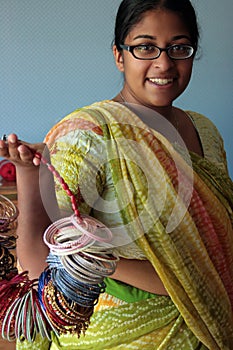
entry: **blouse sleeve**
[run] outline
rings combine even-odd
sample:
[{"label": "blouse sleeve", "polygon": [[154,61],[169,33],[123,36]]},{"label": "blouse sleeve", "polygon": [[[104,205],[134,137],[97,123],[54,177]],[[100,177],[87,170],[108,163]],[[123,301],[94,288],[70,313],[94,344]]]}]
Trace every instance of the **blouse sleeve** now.
[{"label": "blouse sleeve", "polygon": [[[89,214],[94,204],[102,193],[105,181],[104,161],[105,150],[101,128],[91,120],[81,111],[75,111],[55,125],[47,135],[45,141],[50,151],[51,162],[60,175],[68,185],[71,192],[75,195],[78,202],[78,209],[83,213]],[[70,198],[57,179],[55,179],[55,186],[58,203],[62,213],[65,215],[72,213],[72,207]]]},{"label": "blouse sleeve", "polygon": [[199,135],[202,145],[204,153],[204,157],[208,160],[212,162],[228,174],[228,170],[227,163],[226,154],[223,140],[217,128],[211,120],[203,115],[192,111],[186,111],[192,119],[195,125],[197,131]]}]

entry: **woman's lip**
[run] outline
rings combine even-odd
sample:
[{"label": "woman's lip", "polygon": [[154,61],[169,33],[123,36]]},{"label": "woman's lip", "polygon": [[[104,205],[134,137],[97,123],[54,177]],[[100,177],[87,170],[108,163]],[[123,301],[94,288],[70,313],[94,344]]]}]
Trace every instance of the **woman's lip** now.
[{"label": "woman's lip", "polygon": [[148,78],[147,80],[150,82],[159,86],[165,86],[170,84],[173,83],[174,79],[172,78]]}]

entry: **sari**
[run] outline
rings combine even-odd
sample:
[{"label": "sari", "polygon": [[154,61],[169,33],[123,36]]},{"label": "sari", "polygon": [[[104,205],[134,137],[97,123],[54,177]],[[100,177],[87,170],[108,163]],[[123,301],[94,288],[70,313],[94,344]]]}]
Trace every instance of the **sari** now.
[{"label": "sari", "polygon": [[[179,349],[192,350],[196,349],[229,350],[233,348],[233,232],[232,223],[233,189],[232,182],[227,173],[221,141],[214,139],[214,143],[220,145],[216,154],[216,164],[209,160],[190,153],[183,155],[160,133],[150,128],[128,107],[112,101],[102,101],[73,112],[52,128],[45,140],[50,150],[52,163],[80,200],[79,205],[80,211],[95,216],[108,226],[113,232],[113,248],[123,258],[149,260],[168,292],[170,297],[148,293],[110,279],[106,280],[106,292],[100,297],[86,334],[79,337],[63,335],[58,338],[52,333],[52,344],[40,339],[29,346],[26,342],[18,343],[18,349],[38,349],[39,342],[44,341],[44,345],[40,344],[40,349],[96,349]],[[56,182],[56,190],[59,206],[68,212],[71,208],[69,198]]]}]

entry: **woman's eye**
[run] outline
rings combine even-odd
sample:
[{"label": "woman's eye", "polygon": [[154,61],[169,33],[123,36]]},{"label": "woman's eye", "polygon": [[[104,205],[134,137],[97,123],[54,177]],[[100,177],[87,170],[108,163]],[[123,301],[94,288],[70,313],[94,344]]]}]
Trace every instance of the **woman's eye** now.
[{"label": "woman's eye", "polygon": [[174,45],[173,47],[172,45],[172,50],[173,52],[177,52],[186,51],[187,49],[185,45]]},{"label": "woman's eye", "polygon": [[155,47],[152,45],[140,45],[138,46],[134,49],[138,52],[143,53],[141,52],[146,53],[150,53],[155,51]]}]

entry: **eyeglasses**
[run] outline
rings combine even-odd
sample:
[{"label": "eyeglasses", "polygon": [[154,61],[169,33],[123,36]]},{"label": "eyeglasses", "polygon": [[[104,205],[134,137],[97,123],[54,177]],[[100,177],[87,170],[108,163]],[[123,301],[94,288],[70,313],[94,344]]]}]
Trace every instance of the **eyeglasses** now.
[{"label": "eyeglasses", "polygon": [[161,48],[157,46],[148,44],[142,44],[140,45],[131,46],[127,45],[120,45],[121,48],[130,52],[136,59],[145,60],[151,60],[159,58],[159,57],[163,51],[166,52],[169,57],[170,58],[176,60],[181,60],[190,58],[194,53],[195,52],[194,48],[190,45],[182,44],[177,44],[169,46],[166,48]]}]

